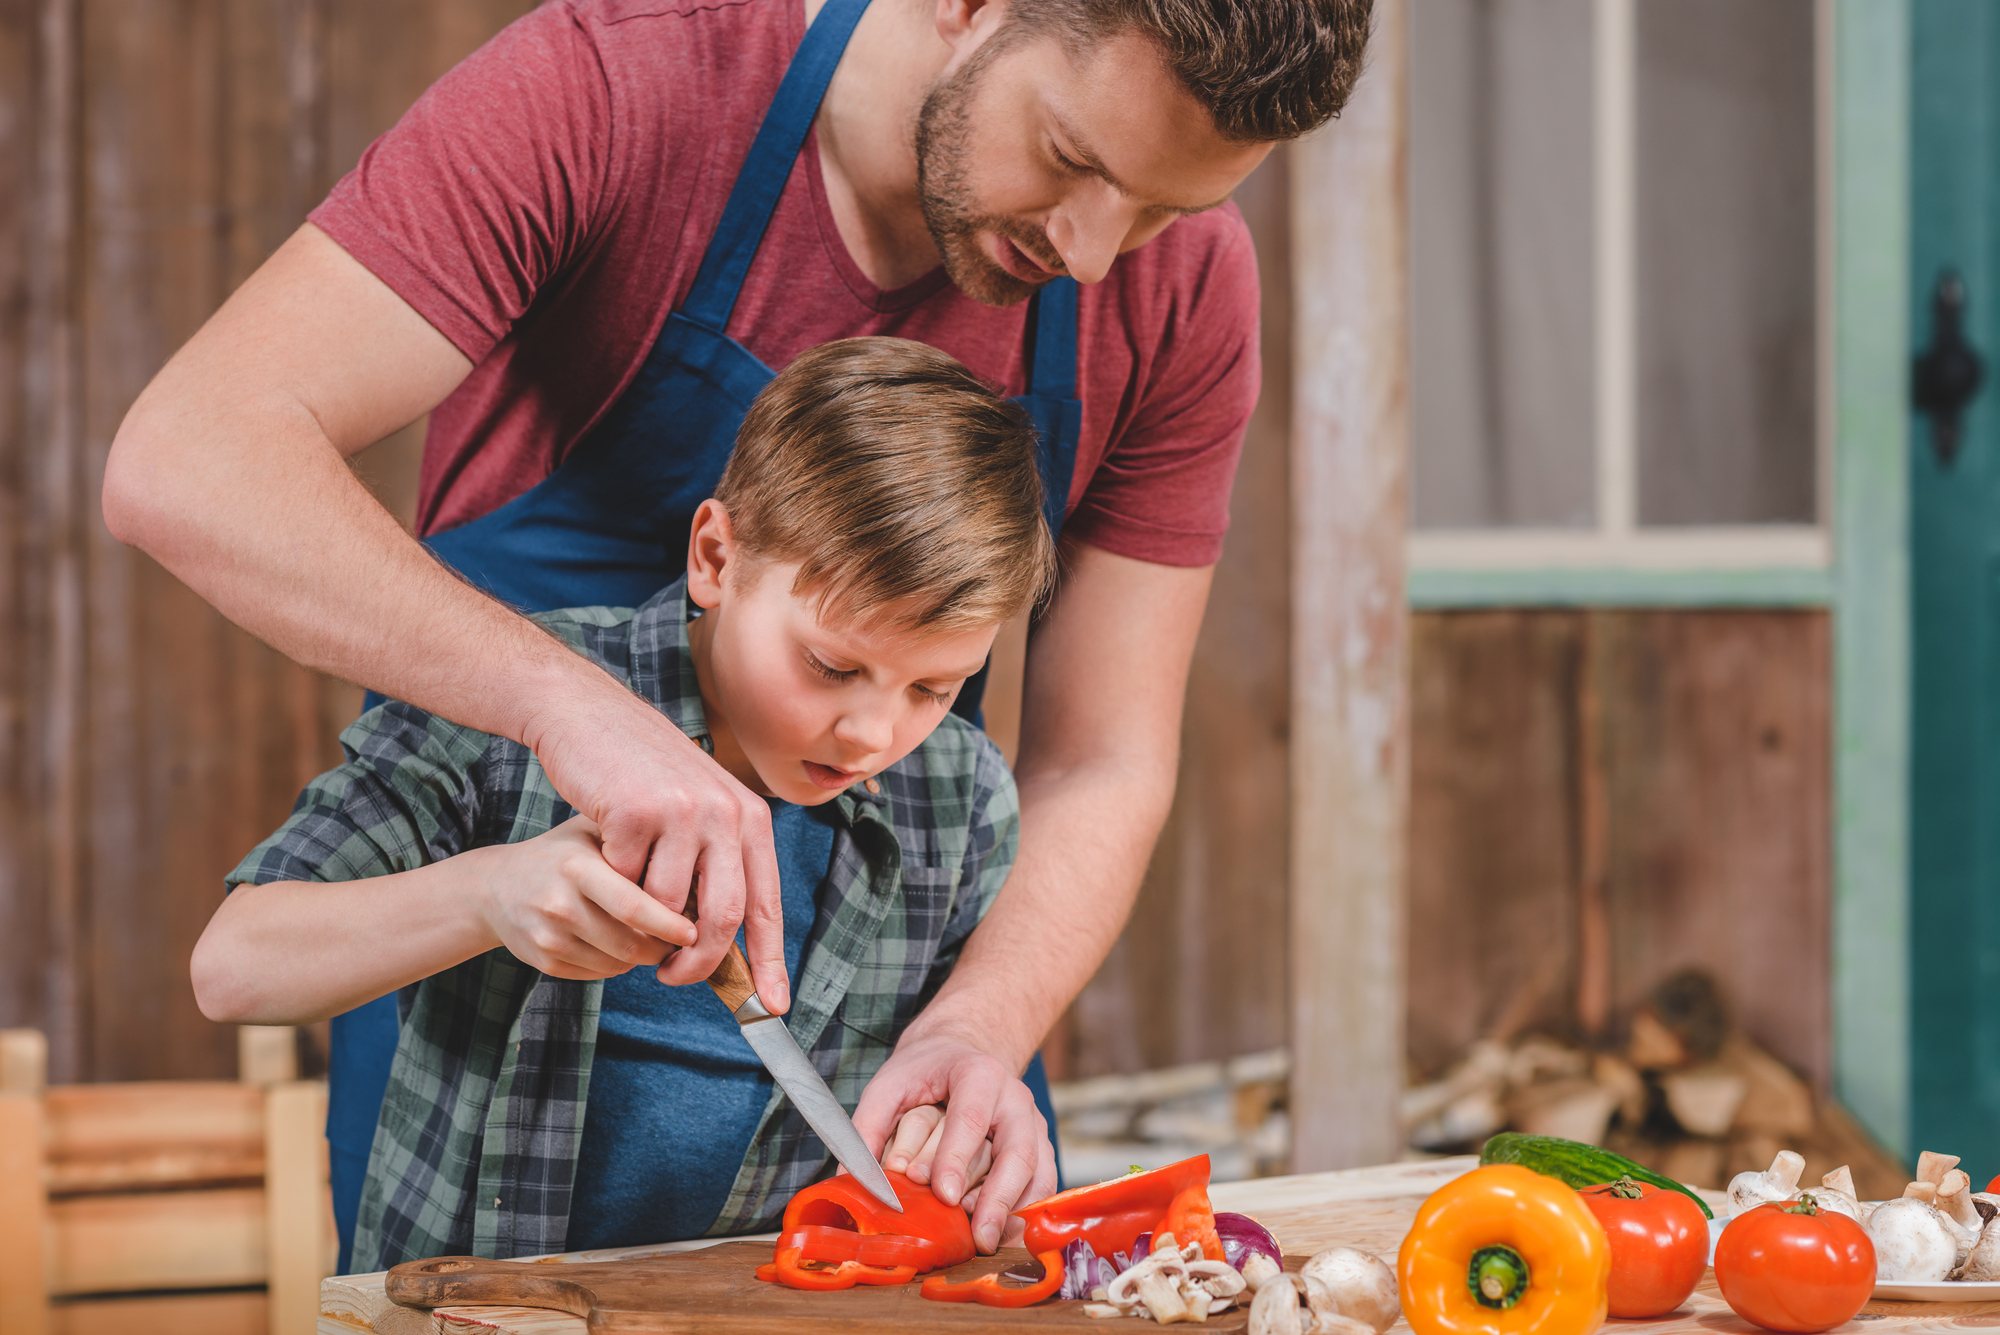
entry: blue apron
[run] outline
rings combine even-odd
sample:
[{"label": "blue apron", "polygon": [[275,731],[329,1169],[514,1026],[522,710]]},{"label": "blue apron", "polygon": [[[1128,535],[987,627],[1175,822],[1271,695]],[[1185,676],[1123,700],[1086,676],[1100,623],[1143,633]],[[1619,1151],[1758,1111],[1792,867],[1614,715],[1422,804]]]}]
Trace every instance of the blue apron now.
[{"label": "blue apron", "polygon": [[[487,593],[529,611],[588,605],[637,606],[683,573],[692,514],[713,493],[750,403],[776,374],[725,332],[741,287],[830,79],[868,0],[827,0],[793,58],[759,128],[684,304],[670,314],[636,379],[550,476],[518,498],[477,519],[427,538],[429,550]],[[397,1038],[398,1005],[391,994],[333,1019],[331,1034],[328,1134],[342,1273],[348,1270],[355,1215]],[[1060,533],[1082,421],[1076,374],[1077,288],[1067,277],[1051,281],[1032,298],[1028,392],[1017,400],[1038,427],[1047,520]],[[1053,1135],[1055,1120],[1039,1055],[1025,1075]],[[985,670],[963,689],[954,709],[977,723]]]}]

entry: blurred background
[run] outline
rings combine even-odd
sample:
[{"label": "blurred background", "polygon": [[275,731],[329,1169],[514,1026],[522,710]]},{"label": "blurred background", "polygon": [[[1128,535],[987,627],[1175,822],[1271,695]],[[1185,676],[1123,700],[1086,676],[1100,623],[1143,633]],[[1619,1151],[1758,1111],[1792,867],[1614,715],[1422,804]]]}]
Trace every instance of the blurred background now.
[{"label": "blurred background", "polygon": [[[1239,193],[1263,267],[1265,384],[1189,694],[1178,802],[1124,940],[1048,1042],[1071,1182],[1206,1149],[1225,1178],[1467,1149],[1504,1125],[1605,1142],[1705,1186],[1798,1147],[1814,1175],[1850,1161],[1865,1194],[1893,1194],[1919,1148],[1960,1153],[1978,1181],[2000,1169],[2000,1005],[2000,771],[2000,514],[1991,395],[1964,395],[1979,355],[1999,345],[2000,9],[1981,0],[1377,0],[1382,23],[1356,103],[1329,131],[1278,153]],[[300,1114],[241,1113],[237,1159],[168,1154],[143,1110],[99,1137],[60,1131],[62,1091],[139,1081],[307,1091],[324,1062],[322,1031],[243,1037],[198,1015],[186,967],[229,865],[285,815],[302,781],[331,762],[360,691],[299,669],[242,633],[101,525],[97,493],[112,432],[147,379],[435,77],[530,5],[530,0],[0,0],[0,936],[0,1090],[42,1110],[42,1161],[0,1133],[0,1181],[43,1180],[42,1210],[73,1210],[138,1161],[147,1191],[234,1192],[244,1257],[213,1286],[252,1289],[297,1242],[259,1176]],[[360,472],[406,521],[414,499],[421,423],[359,456]],[[1001,687],[991,726],[1011,746],[1015,711]],[[126,1284],[110,1274],[62,1279],[64,1293]],[[1019,634],[1001,663],[1018,695]]]}]

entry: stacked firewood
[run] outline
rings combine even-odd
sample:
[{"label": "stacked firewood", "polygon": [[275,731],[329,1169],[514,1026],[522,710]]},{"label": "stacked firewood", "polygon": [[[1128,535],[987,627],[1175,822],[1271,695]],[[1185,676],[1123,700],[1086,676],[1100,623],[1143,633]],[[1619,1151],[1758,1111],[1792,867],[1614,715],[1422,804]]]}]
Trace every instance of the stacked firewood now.
[{"label": "stacked firewood", "polygon": [[1864,1197],[1896,1196],[1907,1179],[1906,1171],[1830,1100],[1817,1097],[1807,1082],[1736,1028],[1710,975],[1690,970],[1664,980],[1634,1013],[1617,1047],[1590,1047],[1542,1035],[1475,1043],[1441,1080],[1409,1090],[1402,1110],[1412,1147],[1437,1154],[1473,1150],[1500,1129],[1564,1137],[1610,1148],[1680,1181],[1719,1189],[1737,1172],[1764,1169],[1781,1148],[1805,1154],[1812,1177],[1847,1162]]}]

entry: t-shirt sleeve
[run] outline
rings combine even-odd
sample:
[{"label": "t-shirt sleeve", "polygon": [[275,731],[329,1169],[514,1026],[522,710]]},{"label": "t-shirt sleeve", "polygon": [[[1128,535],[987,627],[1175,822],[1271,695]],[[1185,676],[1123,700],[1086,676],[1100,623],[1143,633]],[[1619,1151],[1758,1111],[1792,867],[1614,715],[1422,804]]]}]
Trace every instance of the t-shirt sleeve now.
[{"label": "t-shirt sleeve", "polygon": [[478,766],[489,738],[402,702],[391,701],[363,715],[341,734],[345,762],[308,782],[286,823],[254,849],[225,877],[225,886],[293,881],[343,882],[406,871],[450,857],[471,846],[479,806]]},{"label": "t-shirt sleeve", "polygon": [[309,219],[392,289],[475,363],[484,358],[528,308],[539,288],[581,250],[602,204],[612,148],[612,116],[608,84],[594,44],[566,3],[547,3],[515,22],[435,83],[393,128],[376,140]]},{"label": "t-shirt sleeve", "polygon": [[1254,249],[1247,228],[1236,218],[1194,278],[1188,299],[1171,307],[1161,332],[1159,349],[1128,427],[1114,440],[1065,526],[1064,534],[1116,554],[1154,563],[1187,567],[1210,566],[1220,557],[1228,524],[1230,495],[1246,429],[1260,390],[1258,274]]}]

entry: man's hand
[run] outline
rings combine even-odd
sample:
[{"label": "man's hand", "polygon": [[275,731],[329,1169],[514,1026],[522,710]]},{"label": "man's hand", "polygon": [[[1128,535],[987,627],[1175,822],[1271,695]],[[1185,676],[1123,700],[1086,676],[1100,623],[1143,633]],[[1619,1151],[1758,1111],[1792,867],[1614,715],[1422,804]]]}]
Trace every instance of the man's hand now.
[{"label": "man's hand", "polygon": [[[934,1193],[948,1204],[970,1205],[975,1243],[983,1253],[997,1249],[1014,1206],[1053,1192],[1056,1181],[1054,1157],[1046,1122],[1016,1072],[969,1041],[946,1032],[907,1036],[865,1089],[855,1114],[855,1124],[872,1152],[881,1158],[898,1121],[911,1109],[927,1104],[943,1104],[944,1113],[928,1175]],[[974,1197],[967,1190],[989,1139],[991,1166]]]},{"label": "man's hand", "polygon": [[460,856],[478,865],[476,889],[480,910],[489,930],[516,957],[541,972],[564,979],[585,980],[615,977],[642,965],[659,965],[671,948],[694,941],[696,924],[660,903],[605,864],[595,824],[580,815],[535,838],[515,844],[473,850]]},{"label": "man's hand", "polygon": [[745,932],[747,957],[760,1000],[776,1015],[789,1009],[789,988],[784,965],[783,910],[768,804],[727,772],[659,712],[606,676],[606,689],[587,701],[569,696],[561,708],[538,715],[525,738],[562,796],[600,828],[603,858],[610,868],[677,914],[687,909],[691,886],[700,881],[694,916],[698,939],[668,961],[659,978],[672,986],[698,983],[713,973],[741,926]]}]

